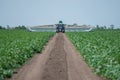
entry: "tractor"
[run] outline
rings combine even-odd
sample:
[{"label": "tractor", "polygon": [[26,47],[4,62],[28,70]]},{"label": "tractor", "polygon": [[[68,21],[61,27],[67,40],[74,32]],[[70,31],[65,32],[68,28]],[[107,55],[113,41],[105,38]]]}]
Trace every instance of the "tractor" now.
[{"label": "tractor", "polygon": [[64,25],[62,21],[59,21],[58,25],[57,23],[56,26],[56,31],[57,33],[61,32],[64,33],[65,31],[65,23]]}]

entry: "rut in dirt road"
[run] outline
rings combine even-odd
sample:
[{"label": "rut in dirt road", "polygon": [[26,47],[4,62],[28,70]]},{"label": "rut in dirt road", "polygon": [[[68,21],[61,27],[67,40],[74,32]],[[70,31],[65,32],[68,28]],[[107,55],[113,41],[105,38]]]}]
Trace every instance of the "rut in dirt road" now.
[{"label": "rut in dirt road", "polygon": [[58,35],[57,39],[56,37],[55,45],[53,49],[50,53],[49,57],[45,65],[44,71],[42,75],[42,79],[40,80],[68,80],[67,69],[66,53],[64,50],[64,39],[62,33],[58,33],[62,35]]}]

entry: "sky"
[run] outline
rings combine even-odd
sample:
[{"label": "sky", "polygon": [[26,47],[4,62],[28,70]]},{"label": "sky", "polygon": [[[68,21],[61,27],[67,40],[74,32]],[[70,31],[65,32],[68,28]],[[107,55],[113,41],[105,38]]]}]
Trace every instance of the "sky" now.
[{"label": "sky", "polygon": [[112,24],[116,25],[114,26],[120,28],[120,0],[0,0],[0,24],[1,26],[5,26],[8,25],[13,27],[14,26],[22,25],[29,26],[45,25],[54,24],[58,23],[59,20],[61,20],[66,24],[72,24],[76,23],[80,25],[86,24],[87,25],[94,25],[94,26],[98,24],[99,25],[104,26],[104,25],[108,26]]}]

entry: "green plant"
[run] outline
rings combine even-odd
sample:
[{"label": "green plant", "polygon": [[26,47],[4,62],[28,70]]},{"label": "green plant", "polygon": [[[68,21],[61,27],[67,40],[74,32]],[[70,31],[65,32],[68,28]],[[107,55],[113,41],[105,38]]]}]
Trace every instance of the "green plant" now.
[{"label": "green plant", "polygon": [[35,52],[39,52],[40,53],[43,47],[50,38],[51,37],[52,37],[54,33],[50,32],[30,32],[23,30],[0,30],[0,35],[1,33],[0,38],[0,80],[3,79],[7,77],[11,77],[13,72],[14,72],[15,69],[19,67],[27,61],[25,60],[27,60],[34,55]]},{"label": "green plant", "polygon": [[102,76],[104,76],[108,78],[109,79],[115,80],[119,80],[120,79],[119,75],[120,77],[120,30],[105,30],[103,31],[84,32],[78,32],[70,33],[66,33],[69,38],[70,38],[71,42],[75,45],[77,49],[84,58],[85,60],[88,64],[95,72],[96,73]]}]

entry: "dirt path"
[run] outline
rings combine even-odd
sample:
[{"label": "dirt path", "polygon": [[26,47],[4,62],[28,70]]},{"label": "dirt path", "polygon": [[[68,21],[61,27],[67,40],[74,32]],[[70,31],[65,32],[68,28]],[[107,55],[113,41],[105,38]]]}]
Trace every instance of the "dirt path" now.
[{"label": "dirt path", "polygon": [[21,68],[18,71],[16,75],[15,73],[11,79],[8,80],[102,80],[102,79],[94,74],[93,73],[82,58],[79,54],[75,49],[74,47],[65,35],[66,34],[60,33],[58,33],[50,40],[48,44],[43,51],[42,54],[37,54],[30,60]]}]

